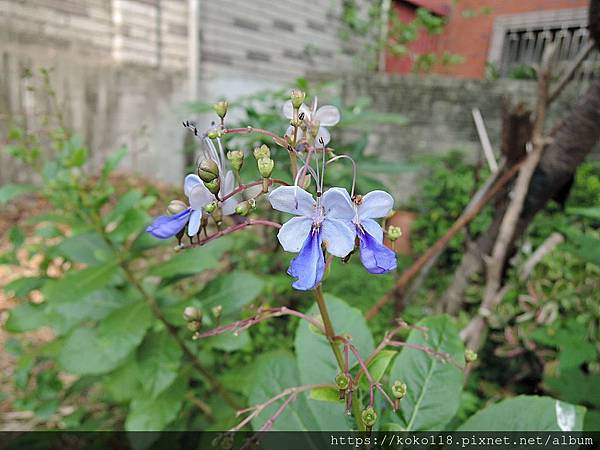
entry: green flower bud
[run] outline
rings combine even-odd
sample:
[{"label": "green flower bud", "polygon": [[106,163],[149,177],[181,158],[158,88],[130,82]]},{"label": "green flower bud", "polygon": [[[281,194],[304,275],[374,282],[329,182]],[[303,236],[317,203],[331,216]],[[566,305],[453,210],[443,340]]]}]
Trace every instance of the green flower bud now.
[{"label": "green flower bud", "polygon": [[464,356],[465,356],[465,360],[470,363],[473,362],[475,362],[478,358],[478,354],[472,350],[470,349],[465,349]]},{"label": "green flower bud", "polygon": [[366,426],[370,428],[371,427],[376,423],[377,419],[377,414],[373,408],[369,407],[362,411],[361,416],[362,420],[365,425]]},{"label": "green flower bud", "polygon": [[189,330],[193,332],[199,332],[202,326],[202,322],[198,320],[194,320],[189,322],[188,322],[187,326]]},{"label": "green flower bud", "polygon": [[340,373],[335,377],[335,382],[337,386],[340,390],[345,390],[348,388],[349,384],[349,380],[348,376],[344,373]]},{"label": "green flower bud", "polygon": [[267,157],[263,158],[260,158],[257,163],[259,172],[263,178],[268,178],[271,176],[274,166],[274,161],[271,159]]},{"label": "green flower bud", "polygon": [[184,319],[188,322],[195,321],[201,321],[202,317],[202,311],[201,311],[197,308],[193,306],[188,306],[183,310],[183,315]]},{"label": "green flower bud", "polygon": [[291,99],[293,107],[297,109],[301,106],[305,99],[305,92],[302,91],[297,89],[293,89],[291,93]]},{"label": "green flower bud", "polygon": [[235,171],[239,172],[243,164],[244,159],[244,155],[243,152],[237,150],[235,151],[228,151],[227,153],[227,157],[230,162],[232,167]]},{"label": "green flower bud", "polygon": [[246,216],[251,210],[252,208],[251,204],[247,201],[242,201],[244,202],[241,202],[236,206],[235,211],[236,213],[242,216]]},{"label": "green flower bud", "polygon": [[218,205],[217,201],[212,201],[204,207],[205,211],[209,214],[212,214],[218,206]]},{"label": "green flower bud", "polygon": [[315,138],[317,137],[320,127],[320,123],[318,120],[314,120],[310,125],[310,130],[309,130],[312,137]]},{"label": "green flower bud", "polygon": [[215,178],[211,181],[207,182],[205,180],[204,184],[209,191],[213,194],[216,195],[219,193],[220,189],[220,180],[217,176],[217,178]]},{"label": "green flower bud", "polygon": [[211,214],[212,217],[216,223],[220,225],[222,222],[223,216],[223,212],[222,208],[218,207],[214,209],[214,210]]},{"label": "green flower bud", "polygon": [[198,167],[198,176],[205,182],[210,182],[219,177],[219,168],[216,162],[210,159],[207,159],[202,161]]},{"label": "green flower bud", "polygon": [[183,202],[179,200],[172,200],[167,207],[167,212],[171,215],[175,215],[187,209],[187,205]]},{"label": "green flower bud", "polygon": [[215,130],[212,130],[207,133],[208,138],[213,139],[219,138],[220,134],[219,132]]},{"label": "green flower bud", "polygon": [[223,309],[222,305],[215,305],[211,310],[212,314],[214,317],[214,318],[218,320],[221,317]]},{"label": "green flower bud", "polygon": [[293,119],[290,121],[290,125],[296,127],[300,127],[302,125],[302,121],[299,119]]},{"label": "green flower bud", "polygon": [[405,396],[407,392],[407,388],[406,384],[398,380],[395,380],[391,388],[393,396],[397,399],[401,399]]},{"label": "green flower bud", "polygon": [[270,150],[268,146],[263,144],[259,147],[254,149],[254,155],[256,159],[257,160],[258,160],[262,158],[270,158]]},{"label": "green flower bud", "polygon": [[217,115],[222,119],[226,116],[228,108],[228,102],[226,101],[221,101],[214,104],[213,108]]},{"label": "green flower bud", "polygon": [[387,236],[390,241],[394,241],[398,239],[398,238],[402,236],[402,232],[400,228],[392,225],[391,224],[388,228],[387,232]]}]

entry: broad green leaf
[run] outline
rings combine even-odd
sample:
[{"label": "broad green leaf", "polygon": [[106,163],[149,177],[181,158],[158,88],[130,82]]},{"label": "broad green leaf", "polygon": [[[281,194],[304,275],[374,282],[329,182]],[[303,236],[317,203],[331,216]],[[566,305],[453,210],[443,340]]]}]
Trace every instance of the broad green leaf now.
[{"label": "broad green leaf", "polygon": [[205,346],[229,352],[237,351],[248,346],[251,342],[249,334],[246,330],[237,334],[231,333],[227,333],[208,338],[203,341]]},{"label": "broad green leaf", "polygon": [[223,305],[223,316],[238,315],[241,308],[256,299],[263,287],[264,283],[261,279],[249,272],[243,271],[237,271],[226,275],[218,277],[211,281],[206,286],[197,296],[201,306],[208,311],[215,306],[219,305]]},{"label": "broad green leaf", "polygon": [[324,387],[320,388],[316,388],[311,390],[309,395],[309,399],[314,400],[323,401],[327,401],[335,403],[339,403],[344,401],[339,398],[339,390],[333,388]]},{"label": "broad green leaf", "polygon": [[139,346],[152,320],[151,312],[147,304],[140,301],[116,310],[103,320],[96,329],[88,328],[79,328],[73,331],[66,339],[58,357],[59,362],[65,370],[77,374],[98,374],[105,373],[114,369],[135,349]]},{"label": "broad green leaf", "polygon": [[5,331],[16,333],[35,330],[45,325],[49,325],[48,315],[45,309],[45,305],[38,305],[28,302],[18,305],[10,310],[8,319],[3,327],[7,330]]},{"label": "broad green leaf", "polygon": [[196,275],[205,270],[215,268],[218,266],[220,258],[225,251],[229,249],[231,241],[227,239],[220,239],[209,243],[204,246],[181,251],[166,261],[156,265],[149,271],[148,275],[161,277],[165,278],[177,276],[185,276]]},{"label": "broad green leaf", "polygon": [[567,241],[562,247],[574,255],[584,260],[592,263],[600,267],[600,239],[596,238],[591,235],[574,232],[567,233]]},{"label": "broad green leaf", "polygon": [[68,272],[63,278],[48,281],[44,287],[43,292],[47,301],[51,303],[58,302],[64,303],[75,301],[101,288],[108,287],[119,272],[118,266],[114,263],[109,263],[98,266],[91,267],[81,270]]},{"label": "broad green leaf", "polygon": [[15,297],[19,298],[23,297],[27,295],[32,291],[40,288],[45,284],[48,279],[47,277],[21,277],[23,278],[18,278],[7,284],[4,288],[4,292],[9,293],[13,293]]},{"label": "broad green leaf", "polygon": [[572,214],[600,220],[600,207],[596,207],[584,208],[576,207],[578,208],[567,208],[567,214]]},{"label": "broad green leaf", "polygon": [[132,354],[117,368],[112,372],[104,377],[102,381],[105,388],[109,395],[117,402],[128,402],[138,394],[142,389],[139,378],[139,369],[135,355]]},{"label": "broad green leaf", "polygon": [[[306,321],[300,321],[295,338],[295,346],[301,384],[321,384],[334,383],[335,377],[340,372],[332,350],[324,335],[312,331]],[[331,295],[325,295],[325,300],[333,325],[336,334],[351,336],[353,344],[357,347],[362,357],[366,358],[374,348],[373,340],[364,318],[359,310],[348,305],[343,301]],[[309,402],[310,407],[322,430],[348,430],[343,404]],[[319,314],[318,306],[314,304],[306,313],[311,316]],[[354,364],[356,360],[352,355],[350,365]]]},{"label": "broad green leaf", "polygon": [[155,397],[168,388],[177,377],[182,357],[182,351],[176,341],[165,329],[161,331],[149,334],[144,340],[137,353],[140,381],[145,390],[153,397]]},{"label": "broad green leaf", "polygon": [[122,148],[106,158],[102,171],[102,177],[106,177],[111,174],[128,152],[126,148]]},{"label": "broad green leaf", "polygon": [[93,232],[89,232],[70,237],[63,240],[57,247],[57,251],[63,256],[75,262],[82,263],[90,266],[99,264],[104,262],[108,262],[111,258],[111,249],[104,239],[97,233]]},{"label": "broad green leaf", "polygon": [[[257,358],[254,364],[254,370],[252,378],[252,386],[248,398],[249,405],[254,405],[264,402],[279,394],[287,388],[298,386],[302,384],[298,378],[298,368],[292,355],[283,351],[276,351],[271,353],[264,354]],[[322,425],[316,421],[308,406],[305,394],[299,394],[297,399],[287,407],[274,424],[272,431],[309,431],[320,430]],[[258,430],[277,410],[282,404],[283,400],[274,403],[268,407],[252,421],[253,430]]]},{"label": "broad green leaf", "polygon": [[556,400],[550,397],[528,396],[520,396],[505,400],[481,410],[468,419],[464,424],[459,427],[458,431],[500,431],[504,432],[517,431],[581,431],[583,427],[585,408]]},{"label": "broad green leaf", "polygon": [[12,200],[25,193],[32,192],[35,190],[35,186],[27,184],[6,184],[0,188],[0,204],[6,203]]},{"label": "broad green leaf", "polygon": [[184,398],[188,383],[186,379],[180,377],[158,396],[154,398],[141,391],[137,393],[140,395],[132,400],[124,428],[128,431],[161,431],[176,418],[181,408]]},{"label": "broad green leaf", "polygon": [[130,235],[142,233],[149,218],[145,211],[138,209],[130,209],[125,213],[123,217],[118,223],[115,229],[108,234],[111,241],[119,243],[124,242]]},{"label": "broad green leaf", "polygon": [[103,220],[105,224],[109,223],[122,218],[125,214],[137,205],[141,200],[143,196],[142,192],[135,190],[133,190],[126,193],[120,197],[118,202]]},{"label": "broad green leaf", "polygon": [[[367,367],[374,380],[380,381],[391,362],[394,357],[399,352],[392,350],[384,350],[379,353],[376,356],[369,364]],[[360,386],[364,389],[368,389],[368,380],[364,373],[360,380]]]},{"label": "broad green leaf", "polygon": [[[463,384],[463,371],[452,364],[442,362],[434,356],[413,348],[404,348],[394,362],[390,374],[390,383],[399,380],[407,384],[407,396],[401,400],[401,424],[406,431],[434,431],[443,429],[456,413],[460,403],[460,396]],[[464,348],[455,325],[449,316],[432,316],[421,320],[417,325],[428,328],[425,334],[419,330],[412,330],[408,338],[407,343],[428,347],[437,352],[447,353],[457,364],[464,365]]]}]

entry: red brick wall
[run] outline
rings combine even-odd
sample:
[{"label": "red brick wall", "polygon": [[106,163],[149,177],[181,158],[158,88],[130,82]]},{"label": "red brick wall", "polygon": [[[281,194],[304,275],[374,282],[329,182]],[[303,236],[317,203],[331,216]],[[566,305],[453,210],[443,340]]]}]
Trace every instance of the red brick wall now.
[{"label": "red brick wall", "polygon": [[[437,49],[441,54],[445,51],[462,55],[464,62],[444,68],[437,68],[436,72],[447,74],[463,78],[479,79],[484,77],[487,57],[493,29],[494,17],[497,15],[514,14],[537,11],[581,8],[589,6],[589,0],[461,0],[453,6],[448,17],[448,24],[445,31],[438,41]],[[492,9],[490,14],[479,14],[474,17],[470,17],[464,12],[475,11],[480,11],[484,7]],[[391,69],[395,68],[393,62],[388,62],[388,67]]]}]

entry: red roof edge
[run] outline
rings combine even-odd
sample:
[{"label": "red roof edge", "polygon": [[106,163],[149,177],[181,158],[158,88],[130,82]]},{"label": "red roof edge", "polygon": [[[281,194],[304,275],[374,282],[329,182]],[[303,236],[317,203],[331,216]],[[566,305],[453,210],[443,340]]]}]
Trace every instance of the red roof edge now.
[{"label": "red roof edge", "polygon": [[424,8],[437,15],[441,16],[445,16],[449,15],[451,8],[449,0],[402,0],[403,2],[410,3],[418,7]]}]

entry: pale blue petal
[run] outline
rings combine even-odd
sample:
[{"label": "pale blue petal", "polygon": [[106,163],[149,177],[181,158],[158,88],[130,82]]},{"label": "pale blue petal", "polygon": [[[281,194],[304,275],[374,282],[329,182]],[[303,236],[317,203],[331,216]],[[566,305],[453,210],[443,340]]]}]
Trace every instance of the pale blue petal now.
[{"label": "pale blue petal", "polygon": [[291,262],[287,273],[297,280],[291,285],[296,289],[304,291],[314,289],[321,281],[323,277],[325,266],[324,256],[321,247],[321,233],[317,232],[310,232],[299,253]]},{"label": "pale blue petal", "polygon": [[383,241],[383,229],[375,220],[371,219],[365,219],[361,221],[361,225],[367,233],[368,232],[377,242],[382,243]]},{"label": "pale blue petal", "polygon": [[195,210],[200,210],[215,199],[214,195],[209,191],[203,183],[200,183],[193,187],[188,197],[191,208]]},{"label": "pale blue petal", "polygon": [[292,214],[310,217],[312,217],[315,207],[315,202],[311,194],[301,188],[293,186],[282,186],[277,188],[270,193],[268,198],[273,208],[280,211]]},{"label": "pale blue petal", "polygon": [[316,111],[315,115],[315,119],[319,121],[322,126],[333,126],[337,124],[340,120],[340,114],[339,110],[334,106],[330,105],[326,105],[321,107]]},{"label": "pale blue petal", "polygon": [[201,219],[202,215],[202,210],[193,210],[190,216],[187,232],[188,236],[195,236],[198,232],[200,228]]},{"label": "pale blue petal", "polygon": [[364,196],[361,203],[358,208],[359,218],[361,219],[372,219],[385,217],[389,214],[393,207],[394,201],[391,195],[386,192],[380,190],[376,190],[369,193]]},{"label": "pale blue petal", "polygon": [[185,195],[189,197],[192,190],[195,186],[202,183],[201,179],[197,175],[193,174],[190,174],[185,177],[184,184],[184,191]]},{"label": "pale blue petal", "polygon": [[277,236],[280,243],[285,251],[297,253],[302,247],[307,237],[311,230],[312,224],[312,220],[302,216],[300,217],[294,217],[284,224],[279,231]]},{"label": "pale blue petal", "polygon": [[338,257],[345,257],[353,250],[355,245],[356,229],[350,222],[327,217],[321,224],[322,232],[322,239],[326,244],[327,251],[331,254]]},{"label": "pale blue petal", "polygon": [[191,211],[189,208],[173,216],[161,216],[155,219],[153,223],[146,228],[146,231],[158,239],[167,239],[176,236],[185,226],[188,221]]},{"label": "pale blue petal", "polygon": [[321,202],[324,209],[325,216],[340,219],[350,220],[354,218],[355,212],[351,198],[346,189],[338,187],[328,189],[323,195]]}]

